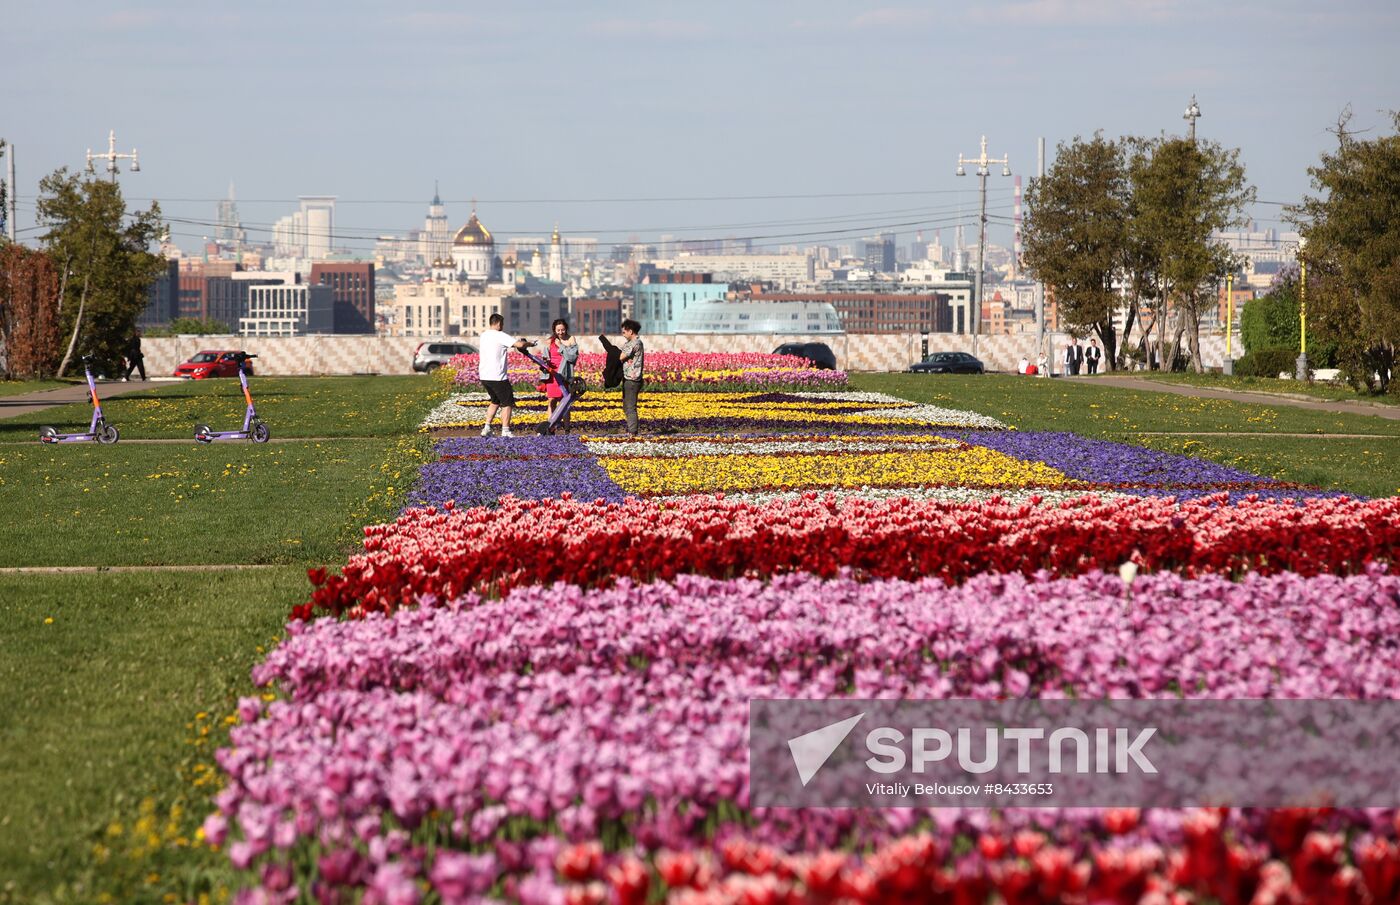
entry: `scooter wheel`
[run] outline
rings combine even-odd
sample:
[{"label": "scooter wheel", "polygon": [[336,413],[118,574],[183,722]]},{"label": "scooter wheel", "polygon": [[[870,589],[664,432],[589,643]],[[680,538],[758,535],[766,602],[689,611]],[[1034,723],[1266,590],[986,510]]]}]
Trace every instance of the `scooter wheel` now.
[{"label": "scooter wheel", "polygon": [[119,431],[117,427],[113,425],[108,424],[102,426],[99,430],[97,436],[98,442],[105,445],[115,444],[119,439]]},{"label": "scooter wheel", "polygon": [[255,443],[266,443],[270,438],[270,431],[268,427],[265,423],[260,422],[252,426],[250,433],[250,439]]},{"label": "scooter wheel", "polygon": [[210,427],[206,424],[196,424],[194,431],[194,437],[198,442],[209,443],[211,441],[208,435],[212,432]]},{"label": "scooter wheel", "polygon": [[39,432],[41,441],[49,442],[53,442],[58,435],[58,432],[56,428],[52,426],[42,426]]}]

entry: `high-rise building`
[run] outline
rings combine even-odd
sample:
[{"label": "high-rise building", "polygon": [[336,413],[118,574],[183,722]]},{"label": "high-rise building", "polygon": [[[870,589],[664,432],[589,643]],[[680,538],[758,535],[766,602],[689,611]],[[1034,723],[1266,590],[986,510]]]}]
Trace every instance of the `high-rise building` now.
[{"label": "high-rise building", "polygon": [[445,209],[435,183],[435,192],[429,207],[428,213],[418,239],[418,256],[422,262],[429,265],[450,259],[452,246],[452,235]]},{"label": "high-rise building", "polygon": [[373,333],[375,321],[375,268],[372,262],[313,262],[308,282],[311,286],[328,286],[332,289],[333,309],[333,332],[338,334],[349,333]]},{"label": "high-rise building", "polygon": [[332,248],[334,235],[334,220],[335,196],[299,196],[304,232],[304,250],[301,256],[315,260],[328,258]]},{"label": "high-rise building", "polygon": [[238,252],[246,242],[246,233],[240,221],[234,193],[234,186],[231,181],[228,198],[218,202],[218,223],[215,233],[215,240],[218,245]]},{"label": "high-rise building", "polygon": [[896,269],[895,234],[886,232],[878,235],[875,239],[865,241],[865,255],[866,265],[873,273],[893,273]]}]

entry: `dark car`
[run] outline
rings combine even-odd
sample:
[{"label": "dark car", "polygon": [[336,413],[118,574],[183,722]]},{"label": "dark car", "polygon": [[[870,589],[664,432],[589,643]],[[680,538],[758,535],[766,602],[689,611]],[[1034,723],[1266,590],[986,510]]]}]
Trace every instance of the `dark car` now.
[{"label": "dark car", "polygon": [[982,374],[985,370],[982,362],[970,354],[963,352],[937,352],[931,354],[923,361],[911,366],[910,371],[914,373],[939,373]]},{"label": "dark car", "polygon": [[444,340],[444,341],[420,343],[415,351],[412,367],[415,372],[431,373],[449,362],[453,356],[461,355],[476,354],[478,350],[470,344]]},{"label": "dark car", "polygon": [[[239,360],[246,352],[230,350],[204,350],[197,353],[175,369],[173,376],[188,379],[203,379],[217,377],[237,377],[239,370]],[[254,371],[252,361],[245,363],[245,373],[252,377]]]},{"label": "dark car", "polygon": [[805,343],[785,343],[776,348],[772,354],[791,355],[806,359],[816,369],[836,370],[837,366],[835,354],[829,346],[820,342],[809,342]]}]

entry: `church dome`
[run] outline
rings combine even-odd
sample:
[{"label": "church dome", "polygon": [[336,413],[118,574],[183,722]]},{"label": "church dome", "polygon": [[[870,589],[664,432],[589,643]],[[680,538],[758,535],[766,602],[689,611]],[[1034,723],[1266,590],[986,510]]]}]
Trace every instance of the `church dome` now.
[{"label": "church dome", "polygon": [[456,234],[453,241],[453,246],[481,246],[490,247],[494,246],[494,241],[490,233],[478,220],[477,216],[474,211],[469,220]]}]

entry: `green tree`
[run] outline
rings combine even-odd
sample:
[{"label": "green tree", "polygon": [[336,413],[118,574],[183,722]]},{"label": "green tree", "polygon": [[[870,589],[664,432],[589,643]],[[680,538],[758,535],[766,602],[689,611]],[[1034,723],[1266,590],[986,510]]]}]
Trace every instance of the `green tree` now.
[{"label": "green tree", "polygon": [[1023,236],[1023,256],[1026,267],[1039,279],[1052,287],[1062,320],[1075,331],[1097,333],[1109,368],[1116,366],[1118,339],[1113,316],[1123,301],[1113,284],[1125,260],[1129,197],[1124,147],[1097,134],[1089,141],[1077,138],[1057,147],[1055,161],[1043,178],[1032,179],[1026,196],[1027,218]]},{"label": "green tree", "polygon": [[1240,315],[1241,340],[1246,351],[1255,353],[1267,350],[1282,349],[1292,350],[1296,355],[1299,345],[1300,328],[1299,307],[1299,283],[1297,268],[1283,276],[1270,291],[1246,302]]},{"label": "green tree", "polygon": [[223,335],[231,332],[227,324],[221,321],[200,319],[191,317],[181,317],[173,320],[167,325],[150,329],[145,334],[149,336],[204,335]]},{"label": "green tree", "polygon": [[[1338,363],[1354,387],[1388,391],[1400,342],[1400,133],[1363,141],[1349,129],[1349,110],[1337,124],[1338,148],[1309,170],[1316,196],[1309,196],[1287,212],[1306,241],[1304,257],[1308,267],[1307,300],[1309,325],[1338,344]],[[1393,127],[1400,132],[1400,113],[1392,113]]]},{"label": "green tree", "polygon": [[1167,300],[1177,313],[1171,343],[1166,342],[1167,319],[1160,312],[1154,317],[1163,367],[1169,366],[1180,348],[1183,334],[1187,337],[1189,355],[1196,372],[1203,371],[1199,346],[1200,314],[1217,302],[1217,287],[1238,263],[1225,242],[1211,238],[1217,232],[1244,224],[1246,207],[1254,201],[1255,189],[1247,184],[1238,149],[1226,150],[1217,143],[1164,138],[1151,143],[1133,171],[1133,196],[1139,213],[1135,220],[1137,239],[1149,249],[1157,267],[1158,299]]},{"label": "green tree", "polygon": [[48,229],[41,239],[45,250],[59,266],[68,286],[78,288],[78,298],[74,301],[71,291],[60,301],[59,320],[68,344],[57,373],[61,376],[76,354],[91,355],[113,371],[120,360],[122,348],[145,304],[149,285],[162,269],[162,259],[148,250],[160,232],[160,210],[154,202],[148,210],[128,215],[117,182],[82,178],[61,168],[41,181],[38,203],[38,224]]}]

